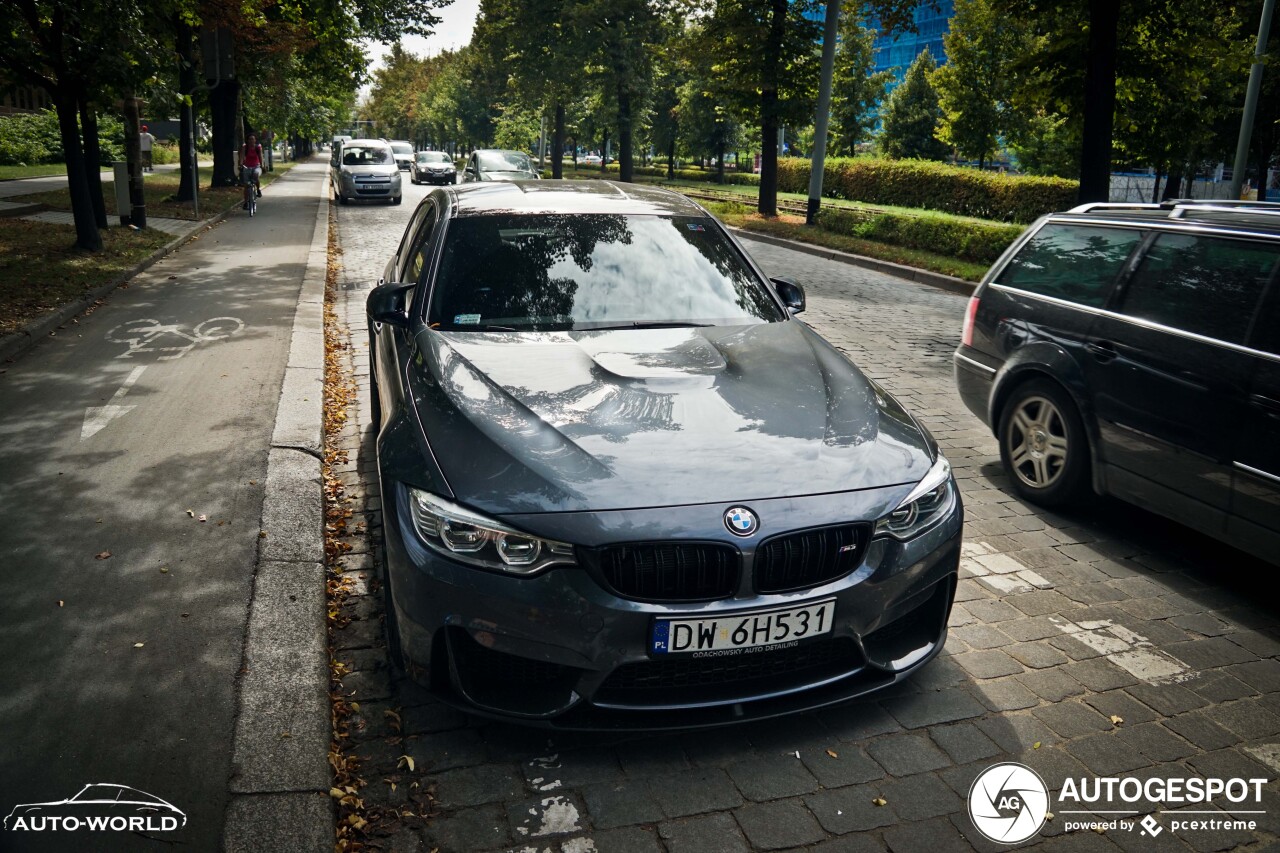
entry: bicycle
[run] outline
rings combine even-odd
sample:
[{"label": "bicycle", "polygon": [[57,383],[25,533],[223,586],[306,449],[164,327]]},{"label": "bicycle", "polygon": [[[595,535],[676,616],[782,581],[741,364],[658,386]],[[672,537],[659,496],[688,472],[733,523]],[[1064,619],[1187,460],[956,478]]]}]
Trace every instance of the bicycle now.
[{"label": "bicycle", "polygon": [[241,182],[245,188],[245,195],[244,206],[251,218],[256,214],[257,200],[261,193],[257,186],[254,174],[255,170],[241,167]]}]

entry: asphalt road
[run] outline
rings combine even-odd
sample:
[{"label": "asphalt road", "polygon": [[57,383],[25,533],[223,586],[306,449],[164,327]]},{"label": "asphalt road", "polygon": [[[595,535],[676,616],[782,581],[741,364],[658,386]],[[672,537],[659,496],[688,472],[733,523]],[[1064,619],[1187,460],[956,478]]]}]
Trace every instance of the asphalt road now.
[{"label": "asphalt road", "polygon": [[[236,687],[258,545],[267,457],[290,341],[290,332],[314,227],[324,162],[300,165],[268,189],[255,219],[236,210],[227,220],[144,273],[94,311],[0,371],[0,559],[6,583],[0,611],[0,818],[17,804],[70,798],[88,783],[117,783],[160,796],[187,814],[183,850],[219,850],[230,773]],[[0,846],[8,850],[113,849],[163,849],[168,844],[126,834],[4,834]]]},{"label": "asphalt road", "polygon": [[[1151,802],[1086,804],[1087,808],[1128,809],[1129,827],[1099,832],[1068,827],[1081,821],[1063,812],[1023,846],[1050,851],[1154,851],[1275,850],[1280,825],[1280,611],[1266,584],[1275,569],[1135,507],[1103,499],[1069,513],[1051,513],[1015,499],[999,464],[996,441],[957,397],[949,359],[959,340],[965,297],[785,248],[749,241],[746,246],[768,273],[794,275],[808,290],[806,321],[923,419],[952,461],[966,505],[966,537],[958,593],[945,652],[918,675],[888,691],[839,708],[707,732],[575,735],[500,724],[456,712],[387,670],[376,586],[378,517],[361,284],[379,276],[424,188],[406,186],[403,206],[352,206],[338,210],[344,284],[338,309],[351,331],[360,402],[342,437],[351,462],[338,472],[371,536],[353,535],[347,565],[360,580],[346,608],[353,621],[336,637],[337,656],[353,670],[342,684],[360,704],[351,745],[370,784],[360,794],[368,805],[401,805],[411,779],[434,789],[436,816],[427,824],[407,821],[386,844],[387,850],[458,853],[511,850],[622,853],[791,850],[914,853],[1005,849],[978,836],[964,803],[978,775],[1002,760],[1035,768],[1052,792],[1074,779],[1108,776],[1166,779],[1233,777],[1270,779],[1257,806],[1256,828],[1177,828],[1178,805]],[[401,764],[406,753],[416,760],[412,773]],[[387,724],[389,709],[404,725]]]}]

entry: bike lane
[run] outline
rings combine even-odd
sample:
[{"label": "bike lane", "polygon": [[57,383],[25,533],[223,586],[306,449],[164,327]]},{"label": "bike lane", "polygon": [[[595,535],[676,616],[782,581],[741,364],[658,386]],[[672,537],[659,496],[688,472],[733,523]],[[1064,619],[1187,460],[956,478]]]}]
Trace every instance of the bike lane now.
[{"label": "bike lane", "polygon": [[228,796],[236,695],[260,535],[267,463],[296,310],[315,225],[324,165],[302,164],[268,189],[253,220],[239,212],[160,262],[13,364],[0,365],[0,566],[5,587],[0,609],[0,819],[19,803],[55,803],[94,783],[125,785],[164,799],[186,814],[186,828],[153,841],[144,833],[0,832],[0,850],[160,849],[179,839],[187,850],[218,850]]}]

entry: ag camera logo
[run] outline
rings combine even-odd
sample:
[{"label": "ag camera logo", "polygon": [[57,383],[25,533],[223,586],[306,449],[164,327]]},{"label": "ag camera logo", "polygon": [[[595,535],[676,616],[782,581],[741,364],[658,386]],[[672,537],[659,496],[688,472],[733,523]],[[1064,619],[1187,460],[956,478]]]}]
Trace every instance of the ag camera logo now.
[{"label": "ag camera logo", "polygon": [[1049,808],[1049,793],[1044,781],[1034,770],[1021,764],[1009,762],[994,765],[979,775],[971,787],[968,798],[968,811],[974,825],[983,836],[994,842],[1005,844],[1015,844],[1033,837],[1044,824]]}]

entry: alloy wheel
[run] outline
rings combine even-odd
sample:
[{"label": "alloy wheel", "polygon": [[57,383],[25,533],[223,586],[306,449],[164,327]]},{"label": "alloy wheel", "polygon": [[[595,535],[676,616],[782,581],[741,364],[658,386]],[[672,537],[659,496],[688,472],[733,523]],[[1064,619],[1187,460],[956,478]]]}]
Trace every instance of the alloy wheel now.
[{"label": "alloy wheel", "polygon": [[1035,489],[1046,489],[1061,477],[1067,466],[1068,442],[1065,422],[1061,412],[1050,400],[1042,396],[1029,396],[1019,402],[1010,420],[1006,437],[1009,460],[1015,475],[1026,485]]}]

